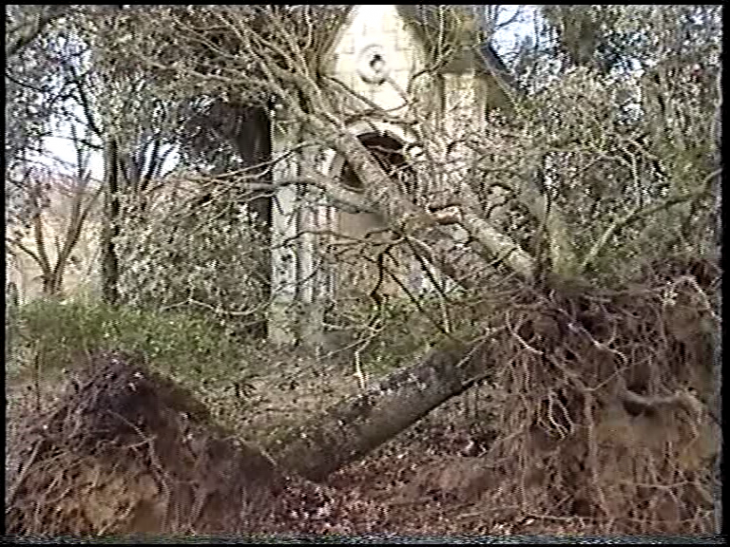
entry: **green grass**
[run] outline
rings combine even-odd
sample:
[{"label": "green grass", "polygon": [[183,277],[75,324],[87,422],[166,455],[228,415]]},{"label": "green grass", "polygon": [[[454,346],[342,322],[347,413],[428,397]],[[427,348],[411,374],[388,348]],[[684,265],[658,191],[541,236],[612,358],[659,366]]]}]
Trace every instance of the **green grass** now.
[{"label": "green grass", "polygon": [[250,348],[232,337],[220,326],[202,318],[187,313],[141,310],[123,306],[113,307],[93,299],[81,299],[62,302],[55,300],[38,300],[19,307],[10,318],[6,318],[6,333],[12,332],[12,351],[6,362],[6,374],[10,381],[32,379],[37,372],[47,382],[62,378],[62,369],[71,370],[88,362],[87,357],[95,352],[111,350],[142,354],[152,370],[161,373],[188,388],[216,415],[226,421],[223,414],[242,410],[231,408],[236,384],[245,387],[251,377]]}]

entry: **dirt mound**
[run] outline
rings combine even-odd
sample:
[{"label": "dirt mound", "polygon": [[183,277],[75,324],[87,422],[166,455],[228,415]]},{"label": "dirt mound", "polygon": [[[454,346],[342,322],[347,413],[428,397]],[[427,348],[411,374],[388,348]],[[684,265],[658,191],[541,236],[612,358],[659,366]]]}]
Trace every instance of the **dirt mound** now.
[{"label": "dirt mound", "polygon": [[122,355],[104,354],[93,359],[91,366],[82,370],[56,405],[42,416],[29,416],[21,460],[24,464],[8,495],[6,514],[6,530],[11,534],[80,535],[143,533],[160,534],[249,533],[263,527],[273,516],[273,499],[286,485],[286,479],[277,471],[273,462],[257,450],[236,440],[212,423],[206,411],[189,394]]},{"label": "dirt mound", "polygon": [[[262,452],[237,440],[213,423],[207,411],[184,391],[124,355],[98,355],[47,413],[26,417],[22,467],[6,498],[6,528],[13,534],[81,535],[142,533],[159,534],[343,533],[485,534],[700,534],[713,532],[712,469],[718,454],[720,430],[714,415],[713,340],[719,321],[710,297],[719,274],[696,264],[673,263],[648,270],[646,278],[617,292],[580,286],[519,287],[508,294],[493,294],[490,307],[482,315],[485,329],[492,333],[484,360],[492,372],[479,387],[442,405],[403,436],[317,485],[285,474]],[[466,427],[459,419],[468,396],[482,392],[486,412],[473,409],[485,427]]]}]

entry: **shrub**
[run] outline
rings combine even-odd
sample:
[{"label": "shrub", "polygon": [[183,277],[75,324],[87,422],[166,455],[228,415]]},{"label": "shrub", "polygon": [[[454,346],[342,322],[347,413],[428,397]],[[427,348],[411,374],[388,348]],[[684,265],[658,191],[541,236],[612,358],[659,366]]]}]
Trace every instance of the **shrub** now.
[{"label": "shrub", "polygon": [[[405,297],[390,298],[379,307],[363,298],[353,298],[332,308],[326,321],[329,327],[336,325],[340,328],[325,335],[331,337],[333,332],[340,333],[336,347],[329,349],[336,355],[342,351],[350,360],[359,348],[362,368],[369,374],[377,377],[409,364],[421,354],[427,351],[446,336],[444,328],[458,338],[468,339],[471,335],[469,328],[471,324],[469,315],[459,311],[458,303],[464,302],[464,297],[452,293],[453,302],[447,303],[437,294],[417,295],[417,302]],[[343,352],[343,348],[348,348],[349,352]]]},{"label": "shrub", "polygon": [[113,307],[96,300],[73,301],[39,300],[24,305],[17,312],[17,370],[7,371],[22,378],[38,373],[44,378],[51,381],[61,376],[62,369],[72,370],[87,361],[86,356],[95,352],[113,350],[142,354],[152,369],[168,376],[192,390],[219,417],[232,410],[230,399],[248,386],[251,374],[245,358],[246,348],[237,344],[225,330],[208,320],[190,313],[141,310],[123,306]]},{"label": "shrub", "polygon": [[120,271],[119,289],[122,302],[136,307],[174,307],[179,310],[191,311],[225,327],[246,333],[246,326],[262,320],[267,298],[266,289],[266,243],[254,227],[244,204],[247,196],[241,196],[234,185],[214,190],[196,189],[190,195],[161,195],[144,215],[125,213],[122,234],[116,239],[117,249],[123,266]]}]

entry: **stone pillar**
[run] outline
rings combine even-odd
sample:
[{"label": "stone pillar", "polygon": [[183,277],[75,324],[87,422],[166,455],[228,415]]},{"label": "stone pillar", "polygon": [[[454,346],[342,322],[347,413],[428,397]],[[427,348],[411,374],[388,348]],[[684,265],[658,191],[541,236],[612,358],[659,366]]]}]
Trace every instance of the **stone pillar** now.
[{"label": "stone pillar", "polygon": [[[336,265],[332,262],[332,245],[335,239],[334,234],[337,229],[337,210],[332,201],[327,195],[322,195],[322,206],[319,211],[322,228],[328,233],[319,236],[320,248],[320,255],[323,259],[322,268],[322,282],[320,286],[321,291],[320,295],[325,305],[336,297],[337,273]],[[334,150],[324,150],[322,156],[320,166],[323,175],[330,177],[338,177],[340,173],[334,171],[340,168],[335,165],[337,155]]]},{"label": "stone pillar", "polygon": [[[471,175],[476,153],[464,143],[472,134],[483,135],[486,129],[486,82],[472,70],[463,72],[444,74],[444,95],[443,132],[446,137],[447,150],[443,151],[445,172],[441,184],[450,189],[458,188]],[[449,228],[458,242],[465,243],[469,239],[467,231],[457,225]],[[442,279],[444,289],[455,286],[450,280]],[[495,199],[501,199],[496,194]]]},{"label": "stone pillar", "polygon": [[[326,229],[326,206],[325,195],[320,189],[303,186],[299,189],[299,198],[300,212],[298,218],[299,236],[298,240],[299,266],[298,272],[299,302],[299,340],[303,345],[315,349],[321,345],[323,333],[324,289],[323,285],[326,281],[321,250],[324,236],[322,232]],[[317,161],[317,151],[310,148],[303,151],[300,157],[302,162],[318,171],[323,167]]]},{"label": "stone pillar", "polygon": [[446,139],[447,150],[442,151],[445,155],[445,166],[448,170],[444,183],[454,185],[469,175],[474,158],[474,153],[465,143],[471,134],[482,135],[486,128],[486,83],[472,71],[461,73],[450,73],[444,74],[444,103],[443,128]]},{"label": "stone pillar", "polygon": [[[323,332],[324,299],[327,293],[328,276],[323,264],[322,249],[325,243],[322,233],[330,227],[330,213],[325,194],[320,190],[304,184],[286,184],[276,190],[272,206],[272,298],[269,314],[269,341],[281,345],[291,345],[297,343],[316,349],[321,344]],[[273,179],[274,184],[292,180],[303,175],[309,176],[323,169],[323,158],[318,158],[318,151],[310,147],[296,152],[276,164],[274,168]],[[300,128],[289,124],[280,116],[275,124],[272,145],[274,158],[283,156],[303,139]]]},{"label": "stone pillar", "polygon": [[[297,338],[297,316],[298,244],[297,237],[299,213],[297,187],[292,184],[279,187],[275,192],[272,207],[272,223],[271,276],[272,292],[268,322],[269,340],[276,344],[294,344]],[[274,158],[280,157],[288,151],[296,140],[298,129],[279,117],[272,125],[272,150]],[[275,164],[273,171],[273,184],[293,179],[298,175],[297,154],[293,154]]]}]

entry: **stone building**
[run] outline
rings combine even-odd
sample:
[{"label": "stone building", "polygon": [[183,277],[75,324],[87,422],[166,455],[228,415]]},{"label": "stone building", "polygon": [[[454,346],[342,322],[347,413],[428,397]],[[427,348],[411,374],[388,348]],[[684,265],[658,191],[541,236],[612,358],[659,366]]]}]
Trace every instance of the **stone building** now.
[{"label": "stone building", "polygon": [[[395,117],[402,116],[425,120],[436,130],[433,137],[451,142],[436,148],[450,154],[442,164],[466,165],[469,151],[460,144],[466,134],[485,127],[488,109],[511,104],[513,86],[505,68],[489,44],[479,46],[479,20],[464,7],[385,5],[362,5],[349,8],[321,56],[320,71]],[[427,290],[437,278],[399,244],[395,242],[376,213],[342,209],[316,191],[292,185],[279,188],[273,204],[272,302],[269,335],[272,342],[287,343],[298,340],[316,344],[322,332],[325,308],[355,286],[365,293],[376,289],[386,296]],[[376,155],[380,164],[410,190],[420,180],[413,160],[432,144],[416,137],[405,125],[384,120],[382,116],[360,116],[347,127]],[[321,175],[339,178],[343,186],[356,192],[362,186],[341,157],[331,150],[297,151],[297,144],[306,141],[306,134],[288,119],[285,112],[277,111],[274,126],[274,157],[290,153],[288,162],[280,162],[274,178],[280,181],[296,178],[301,161],[313,162]],[[435,71],[429,67],[449,31],[450,56]],[[381,279],[383,267],[394,274]],[[448,184],[447,173],[442,184]]]}]

